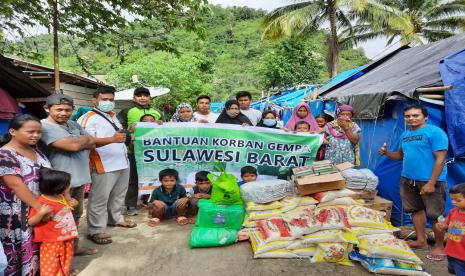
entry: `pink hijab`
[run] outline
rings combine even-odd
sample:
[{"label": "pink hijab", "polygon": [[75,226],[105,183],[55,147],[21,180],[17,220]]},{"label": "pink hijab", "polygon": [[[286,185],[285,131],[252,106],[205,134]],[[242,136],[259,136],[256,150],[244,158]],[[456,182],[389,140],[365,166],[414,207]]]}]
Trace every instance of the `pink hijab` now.
[{"label": "pink hijab", "polygon": [[[290,130],[294,130],[296,123],[300,121],[305,121],[310,124],[310,131],[319,131],[319,128],[317,123],[315,119],[312,114],[311,110],[308,104],[303,102],[301,103],[300,103],[295,107],[291,117],[288,122],[287,122],[285,127]],[[297,115],[297,111],[302,107],[304,107],[307,109],[308,113],[306,117],[305,118],[301,118]]]}]

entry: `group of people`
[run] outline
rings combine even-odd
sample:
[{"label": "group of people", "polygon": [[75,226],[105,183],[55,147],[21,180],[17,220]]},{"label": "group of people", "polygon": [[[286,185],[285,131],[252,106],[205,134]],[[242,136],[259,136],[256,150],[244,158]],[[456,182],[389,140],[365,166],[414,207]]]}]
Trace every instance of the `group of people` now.
[{"label": "group of people", "polygon": [[[44,107],[48,115],[43,121],[25,113],[10,120],[8,133],[4,137],[0,151],[0,239],[7,262],[5,275],[34,275],[40,270],[40,275],[74,275],[79,272],[71,268],[73,256],[96,254],[98,249],[80,246],[77,231],[84,207],[85,185],[91,183],[87,207],[87,238],[97,244],[110,244],[113,238],[107,232],[107,226],[130,228],[138,226],[123,216],[123,205],[127,208],[126,215],[138,215],[138,186],[136,160],[131,145],[131,135],[137,122],[154,122],[162,125],[162,114],[151,107],[150,91],[144,87],[135,89],[133,97],[134,106],[115,114],[114,89],[102,86],[93,94],[93,109],[81,116],[77,122],[70,120],[74,107],[73,98],[56,93],[48,97]],[[410,244],[417,248],[425,247],[424,230],[426,216],[433,219],[437,243],[429,256],[436,261],[444,256],[441,235],[448,228],[456,234],[450,246],[462,245],[460,253],[465,251],[463,236],[465,191],[461,185],[451,192],[454,205],[458,208],[445,222],[437,220],[444,213],[445,199],[445,170],[444,163],[447,150],[447,137],[441,129],[426,124],[427,112],[421,105],[405,109],[405,119],[410,128],[401,136],[401,148],[396,152],[389,152],[385,144],[378,152],[396,160],[403,160],[401,192],[404,209],[413,213],[413,219],[418,239]],[[336,164],[346,162],[360,164],[359,145],[361,129],[352,119],[354,110],[348,105],[339,106],[334,121],[323,115],[314,118],[308,104],[302,103],[296,106],[290,119],[285,126],[280,125],[278,115],[272,111],[261,112],[250,107],[252,96],[248,91],[238,92],[235,100],[228,100],[220,115],[210,112],[210,97],[198,96],[196,112],[188,103],[179,104],[170,122],[189,122],[233,124],[271,128],[281,128],[285,131],[312,132],[324,135],[324,144],[318,153],[318,158],[329,160]],[[196,184],[193,195],[189,198],[183,186],[178,183],[178,172],[172,169],[164,169],[159,172],[160,185],[146,201],[152,227],[167,217],[175,217],[180,224],[192,223],[188,214],[195,216],[198,199],[209,198],[212,188],[206,171],[197,172],[195,179]],[[246,166],[241,169],[242,182],[254,181],[258,174],[254,167]],[[445,248],[450,263],[463,265],[465,258],[455,250]]]}]

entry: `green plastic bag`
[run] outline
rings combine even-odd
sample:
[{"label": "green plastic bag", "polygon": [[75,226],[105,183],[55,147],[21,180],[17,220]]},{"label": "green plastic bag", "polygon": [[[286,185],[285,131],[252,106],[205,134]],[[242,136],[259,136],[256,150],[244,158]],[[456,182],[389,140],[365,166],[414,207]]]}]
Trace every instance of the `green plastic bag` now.
[{"label": "green plastic bag", "polygon": [[224,168],[219,162],[215,162],[214,166],[222,173],[218,176],[211,174],[206,175],[211,182],[213,186],[210,201],[219,204],[243,204],[240,194],[240,190],[235,175],[227,173]]},{"label": "green plastic bag", "polygon": [[245,214],[245,210],[243,205],[223,205],[217,204],[205,199],[201,199],[199,202],[199,210],[196,221],[196,227],[217,228],[226,228],[239,230],[242,228],[242,224]]},{"label": "green plastic bag", "polygon": [[217,247],[229,245],[235,243],[238,237],[238,231],[233,229],[219,228],[212,228],[194,227],[191,232],[189,244],[191,248],[202,247]]}]

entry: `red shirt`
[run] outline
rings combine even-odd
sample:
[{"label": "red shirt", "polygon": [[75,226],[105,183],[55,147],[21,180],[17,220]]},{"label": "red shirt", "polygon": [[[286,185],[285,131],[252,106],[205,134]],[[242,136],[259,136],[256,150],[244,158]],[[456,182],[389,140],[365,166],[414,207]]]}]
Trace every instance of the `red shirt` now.
[{"label": "red shirt", "polygon": [[[68,240],[73,239],[78,236],[77,228],[70,208],[64,204],[59,202],[50,200],[41,195],[37,199],[42,203],[51,206],[54,214],[53,219],[45,223],[41,222],[34,226],[34,235],[33,242],[52,242]],[[38,212],[32,207],[29,213],[29,217],[33,216]]]},{"label": "red shirt", "polygon": [[447,217],[446,222],[448,224],[447,243],[444,252],[449,256],[465,261],[465,213],[460,212],[458,208],[453,208],[449,213]]}]

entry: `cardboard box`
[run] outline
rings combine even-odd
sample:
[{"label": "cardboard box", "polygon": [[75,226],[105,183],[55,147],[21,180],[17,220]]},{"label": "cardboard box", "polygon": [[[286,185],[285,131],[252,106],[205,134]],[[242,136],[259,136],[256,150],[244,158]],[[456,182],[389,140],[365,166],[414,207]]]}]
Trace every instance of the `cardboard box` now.
[{"label": "cardboard box", "polygon": [[332,173],[334,174],[329,174],[317,176],[310,176],[302,177],[295,179],[295,181],[299,195],[307,195],[319,192],[342,189],[345,188],[345,181],[343,177],[340,173]]},{"label": "cardboard box", "polygon": [[350,196],[352,198],[356,200],[359,199],[363,199],[365,202],[374,201],[375,197],[376,197],[377,191],[372,191],[357,189],[350,189],[350,188],[348,189],[355,192],[355,194]]},{"label": "cardboard box", "polygon": [[386,213],[385,219],[386,218],[389,222],[391,217],[392,211],[392,201],[390,201],[379,196],[376,196],[374,200],[370,202],[366,202],[364,206],[378,211],[382,211]]}]

